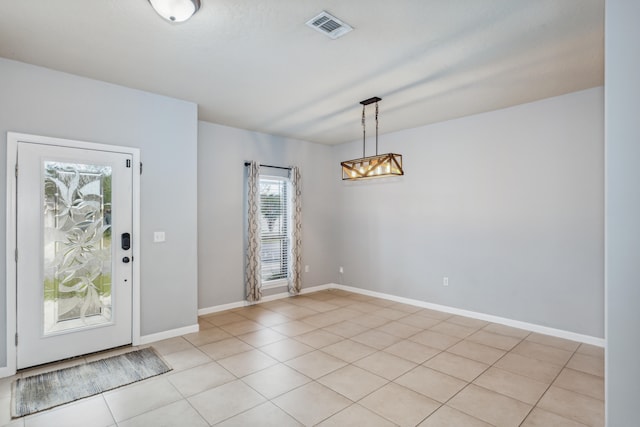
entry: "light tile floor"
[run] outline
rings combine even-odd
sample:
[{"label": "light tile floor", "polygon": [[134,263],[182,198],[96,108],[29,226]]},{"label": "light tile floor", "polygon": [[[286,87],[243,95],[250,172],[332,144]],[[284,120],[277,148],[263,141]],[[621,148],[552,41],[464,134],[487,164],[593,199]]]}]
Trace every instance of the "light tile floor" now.
[{"label": "light tile floor", "polygon": [[[47,426],[182,426],[397,426],[477,426],[570,427],[604,425],[604,351],[597,347],[472,319],[337,290],[328,290],[200,317],[200,332],[152,344],[175,369],[167,374],[11,422],[9,414],[11,382],[17,377],[0,380],[0,424],[24,427]],[[129,347],[21,372],[16,376],[27,376],[48,369],[54,369],[133,349]]]}]

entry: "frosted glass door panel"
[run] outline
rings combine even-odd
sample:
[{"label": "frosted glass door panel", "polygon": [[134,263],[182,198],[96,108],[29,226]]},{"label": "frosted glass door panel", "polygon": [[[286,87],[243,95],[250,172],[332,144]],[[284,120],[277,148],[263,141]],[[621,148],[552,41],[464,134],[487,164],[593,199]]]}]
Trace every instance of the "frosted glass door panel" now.
[{"label": "frosted glass door panel", "polygon": [[44,278],[43,288],[44,335],[71,329],[77,329],[111,322],[112,312],[111,288],[112,284],[111,227],[111,187],[112,169],[108,166],[51,162],[45,161],[43,167],[43,218],[44,240],[43,244]]}]

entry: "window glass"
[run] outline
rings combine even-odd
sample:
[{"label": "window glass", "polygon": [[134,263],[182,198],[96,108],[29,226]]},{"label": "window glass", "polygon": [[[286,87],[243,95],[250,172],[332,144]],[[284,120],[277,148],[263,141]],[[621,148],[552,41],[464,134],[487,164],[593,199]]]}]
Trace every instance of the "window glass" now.
[{"label": "window glass", "polygon": [[261,237],[261,270],[263,283],[289,279],[290,242],[289,227],[290,219],[289,180],[283,177],[269,176],[260,176]]}]

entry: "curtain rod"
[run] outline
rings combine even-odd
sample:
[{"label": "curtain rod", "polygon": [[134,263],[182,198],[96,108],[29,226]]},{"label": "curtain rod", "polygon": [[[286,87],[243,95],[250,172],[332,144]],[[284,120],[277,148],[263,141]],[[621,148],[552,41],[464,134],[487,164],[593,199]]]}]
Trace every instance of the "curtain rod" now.
[{"label": "curtain rod", "polygon": [[[275,166],[274,165],[260,164],[261,167],[265,167],[279,169],[287,170],[291,170],[291,167]],[[248,162],[246,162],[244,163],[245,167],[250,165],[252,163]]]}]

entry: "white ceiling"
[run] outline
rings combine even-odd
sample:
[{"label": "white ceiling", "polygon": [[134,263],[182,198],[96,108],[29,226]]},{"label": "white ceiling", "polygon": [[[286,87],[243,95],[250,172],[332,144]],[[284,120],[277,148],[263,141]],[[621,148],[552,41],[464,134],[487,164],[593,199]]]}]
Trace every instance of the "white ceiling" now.
[{"label": "white ceiling", "polygon": [[[160,18],[145,0],[1,0],[0,5],[0,56],[198,103],[200,120],[327,144],[350,141],[360,137],[361,100],[374,96],[380,96],[380,132],[385,133],[491,110],[602,85],[604,70],[604,0],[202,0],[202,8],[190,21],[174,25]],[[356,28],[344,37],[334,41],[304,25],[306,21],[325,10]]]}]

